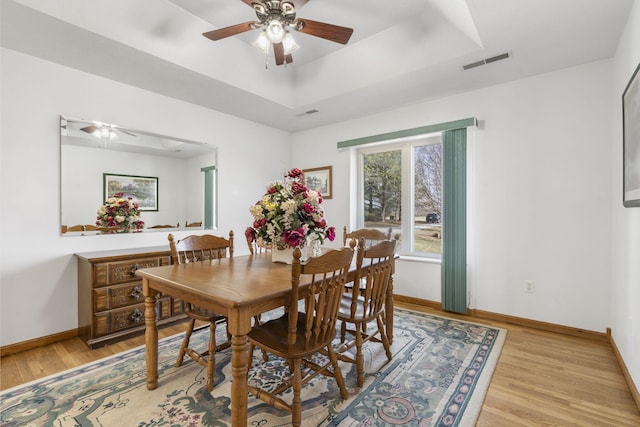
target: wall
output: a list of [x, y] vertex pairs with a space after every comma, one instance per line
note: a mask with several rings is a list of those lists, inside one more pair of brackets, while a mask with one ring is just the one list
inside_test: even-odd
[[[293, 165], [303, 168], [332, 165], [334, 183], [348, 182], [352, 159], [349, 151], [337, 152], [336, 142], [475, 116], [481, 125], [470, 133], [469, 289], [471, 293], [471, 305], [479, 309], [600, 332], [610, 326], [611, 246], [610, 200], [611, 186], [611, 61], [600, 61], [441, 99], [396, 109], [383, 113], [293, 134]], [[440, 264], [399, 260], [395, 282], [396, 293], [440, 301]], [[350, 221], [348, 205], [354, 198], [353, 190], [346, 186], [334, 185], [334, 198], [325, 202], [328, 221], [340, 229]], [[525, 280], [534, 280], [535, 294], [524, 293]]]
[[122, 126], [214, 144], [218, 147], [219, 231], [225, 235], [231, 228], [236, 232], [238, 254], [248, 253], [243, 235], [244, 228], [252, 221], [248, 209], [263, 193], [267, 182], [279, 178], [290, 163], [290, 137], [287, 133], [44, 61], [2, 48], [0, 81], [2, 90], [1, 104], [0, 159], [0, 345], [6, 345], [77, 328], [77, 289], [75, 252], [166, 245], [167, 232], [111, 236], [60, 237], [60, 219], [59, 185], [60, 173], [59, 115], [89, 118]]
[[640, 389], [640, 208], [623, 208], [622, 201], [622, 125], [621, 100], [622, 94], [632, 74], [640, 62], [640, 2], [635, 1], [614, 59], [612, 108], [613, 114], [613, 136], [611, 143], [612, 184], [611, 188], [612, 232], [612, 302], [611, 307], [612, 319], [611, 323], [612, 335], [637, 388]]

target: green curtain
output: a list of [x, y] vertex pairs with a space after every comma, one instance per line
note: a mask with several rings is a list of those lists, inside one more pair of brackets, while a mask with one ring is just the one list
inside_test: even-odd
[[467, 308], [466, 270], [467, 266], [466, 251], [466, 128], [443, 131], [443, 191], [444, 195], [443, 208], [443, 229], [442, 234], [443, 242], [441, 266], [441, 294], [443, 310], [459, 313], [466, 314]]

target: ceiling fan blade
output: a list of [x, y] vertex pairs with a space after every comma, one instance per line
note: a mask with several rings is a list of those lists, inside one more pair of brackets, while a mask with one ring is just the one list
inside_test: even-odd
[[85, 132], [88, 133], [93, 133], [97, 131], [98, 129], [98, 127], [94, 125], [90, 125], [82, 128], [80, 130]]
[[216, 41], [224, 38], [242, 33], [248, 31], [253, 30], [255, 27], [252, 25], [260, 23], [253, 21], [249, 21], [244, 23], [239, 24], [210, 31], [202, 34], [207, 38], [211, 40]]
[[282, 43], [275, 43], [274, 45], [273, 43], [273, 48], [275, 57], [275, 61], [276, 65], [283, 65], [285, 62], [284, 48]]
[[345, 44], [348, 42], [353, 32], [352, 28], [344, 27], [306, 19], [297, 19], [295, 29], [303, 33], [322, 38], [338, 43]]

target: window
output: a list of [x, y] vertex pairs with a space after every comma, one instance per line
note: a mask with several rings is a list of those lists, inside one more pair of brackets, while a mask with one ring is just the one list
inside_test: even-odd
[[426, 257], [440, 257], [442, 246], [442, 148], [440, 133], [407, 140], [358, 149], [360, 168], [358, 225], [363, 227], [380, 229], [385, 231], [391, 226], [393, 234], [400, 233], [400, 242], [399, 253], [407, 255]]

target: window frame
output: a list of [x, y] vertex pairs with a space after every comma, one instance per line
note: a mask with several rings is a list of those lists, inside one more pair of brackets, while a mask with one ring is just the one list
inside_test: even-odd
[[424, 145], [443, 144], [442, 132], [435, 132], [359, 146], [355, 148], [356, 159], [357, 181], [356, 187], [357, 199], [355, 206], [357, 228], [365, 228], [364, 213], [364, 155], [397, 150], [401, 151], [401, 232], [402, 239], [396, 253], [402, 256], [428, 260], [441, 260], [442, 253], [419, 252], [413, 251], [414, 243], [415, 211], [415, 147]]

